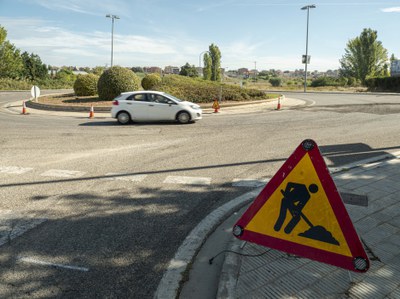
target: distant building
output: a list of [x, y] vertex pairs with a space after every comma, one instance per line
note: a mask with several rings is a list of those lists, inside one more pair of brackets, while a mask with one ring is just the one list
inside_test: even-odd
[[164, 69], [164, 73], [167, 74], [179, 74], [180, 70], [180, 68], [179, 67], [171, 66], [166, 66]]
[[152, 66], [154, 67], [144, 67], [143, 69], [145, 73], [156, 73], [160, 74], [162, 73], [162, 69], [160, 67], [156, 67]]
[[71, 72], [75, 75], [86, 75], [89, 74], [85, 71], [73, 71]]

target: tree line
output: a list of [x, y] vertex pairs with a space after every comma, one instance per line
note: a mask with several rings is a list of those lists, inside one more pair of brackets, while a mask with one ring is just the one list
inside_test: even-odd
[[[382, 42], [378, 40], [378, 36], [377, 31], [368, 28], [364, 28], [360, 35], [355, 38], [349, 40], [345, 48], [345, 53], [339, 61], [340, 65], [339, 73], [342, 78], [347, 78], [348, 83], [356, 81], [365, 85], [368, 78], [375, 77], [389, 77], [389, 66], [391, 62], [397, 59], [393, 54], [388, 59], [388, 51], [383, 47]], [[33, 53], [23, 52], [15, 47], [11, 42], [7, 40], [7, 32], [5, 28], [0, 25], [0, 78], [8, 78], [14, 80], [27, 80], [32, 81], [45, 80], [49, 78], [49, 70], [54, 69], [42, 62], [39, 56]], [[211, 44], [203, 57], [204, 66], [202, 70], [202, 75], [205, 80], [217, 81], [221, 81], [221, 52], [217, 45]], [[192, 77], [198, 77], [200, 74], [195, 66], [187, 63], [180, 69], [180, 75]], [[75, 78], [71, 70], [63, 69], [54, 76], [66, 83], [73, 83]], [[104, 69], [103, 67], [97, 67], [92, 72], [101, 74]]]

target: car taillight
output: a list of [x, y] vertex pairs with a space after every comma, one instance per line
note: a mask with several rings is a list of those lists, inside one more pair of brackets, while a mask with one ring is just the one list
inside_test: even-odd
[[119, 104], [118, 100], [114, 100], [112, 103], [112, 104], [118, 106], [116, 105], [120, 105]]

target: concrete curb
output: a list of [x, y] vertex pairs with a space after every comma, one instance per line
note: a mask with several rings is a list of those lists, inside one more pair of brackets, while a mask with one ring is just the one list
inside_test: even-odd
[[191, 231], [177, 251], [174, 257], [170, 262], [168, 267], [161, 280], [153, 297], [162, 299], [167, 298], [175, 298], [177, 297], [184, 274], [195, 257], [198, 251], [211, 232], [225, 219], [226, 215], [243, 206], [260, 193], [261, 187], [236, 198], [227, 203], [215, 210], [206, 217]]
[[[77, 112], [86, 112], [90, 110], [90, 106], [70, 106], [52, 105], [35, 102], [31, 100], [30, 101], [26, 101], [26, 106], [29, 108], [41, 110], [52, 111]], [[98, 112], [110, 112], [112, 107], [108, 107], [96, 106], [95, 109]]]
[[[90, 110], [90, 106], [69, 106], [57, 105], [45, 104], [33, 101], [32, 99], [26, 99], [26, 106], [29, 108], [41, 110], [52, 111], [76, 112], [85, 112]], [[256, 101], [238, 102], [237, 103], [231, 102], [226, 103], [228, 104], [220, 103], [225, 107], [233, 107], [245, 105], [250, 105], [266, 103], [278, 100], [278, 98], [273, 98], [269, 99]], [[112, 107], [101, 106], [95, 106], [95, 110], [99, 112], [110, 112]], [[209, 103], [205, 104], [200, 104], [202, 109], [213, 110], [211, 107], [213, 103]], [[39, 98], [44, 96], [61, 95], [57, 93], [58, 94], [49, 94], [40, 96]], [[283, 93], [280, 95], [284, 97]]]

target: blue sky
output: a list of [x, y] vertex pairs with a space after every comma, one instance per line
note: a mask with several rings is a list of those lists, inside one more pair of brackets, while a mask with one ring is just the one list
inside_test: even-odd
[[57, 66], [104, 66], [110, 64], [111, 50], [111, 19], [105, 17], [106, 13], [118, 15], [120, 19], [115, 21], [114, 42], [114, 65], [129, 66], [182, 66], [187, 62], [198, 66], [200, 53], [206, 50], [211, 43], [218, 45], [222, 54], [222, 66], [230, 70], [246, 67], [252, 69], [256, 66], [258, 70], [269, 69], [291, 70], [304, 68], [300, 58], [305, 53], [307, 12], [300, 9], [305, 5], [315, 4], [317, 8], [310, 10], [309, 39], [309, 54], [312, 58], [308, 70], [318, 70], [337, 69], [348, 40], [358, 36], [364, 28], [371, 28], [378, 31], [378, 38], [390, 54], [400, 57], [400, 1], [358, 0], [334, 0], [305, 2], [296, 0], [104, 0], [0, 0], [0, 23], [8, 32], [7, 39], [23, 51], [32, 52], [39, 55], [44, 63]]

